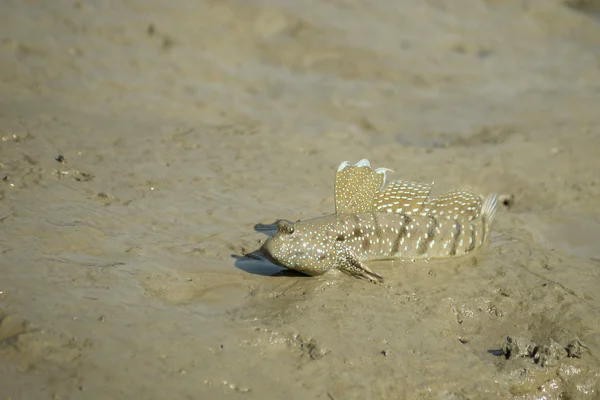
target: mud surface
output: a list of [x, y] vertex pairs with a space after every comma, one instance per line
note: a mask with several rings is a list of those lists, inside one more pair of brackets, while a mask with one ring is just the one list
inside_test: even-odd
[[[0, 27], [0, 399], [196, 399], [200, 398], [297, 399], [419, 398], [424, 399], [591, 399], [600, 397], [600, 55], [600, 7], [597, 1], [273, 1], [27, 1], [4, 1]], [[397, 178], [436, 182], [436, 192], [459, 187], [482, 193], [496, 191], [515, 195], [496, 218], [490, 245], [472, 258], [434, 263], [378, 263], [371, 266], [387, 278], [384, 287], [336, 274], [310, 279], [242, 255], [255, 250], [265, 236], [252, 227], [281, 218], [296, 220], [333, 212], [333, 173], [340, 161], [363, 159], [395, 170]]]

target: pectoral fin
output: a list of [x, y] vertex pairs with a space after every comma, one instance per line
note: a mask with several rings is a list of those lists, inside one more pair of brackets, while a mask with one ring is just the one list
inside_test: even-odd
[[336, 252], [337, 254], [335, 267], [343, 272], [358, 278], [364, 279], [377, 284], [383, 283], [384, 278], [380, 275], [372, 271], [367, 265], [360, 261], [356, 254], [342, 244], [338, 244], [336, 247]]

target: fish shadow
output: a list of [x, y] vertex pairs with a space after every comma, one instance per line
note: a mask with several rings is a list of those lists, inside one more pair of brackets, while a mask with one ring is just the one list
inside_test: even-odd
[[[308, 276], [295, 271], [280, 267], [269, 261], [260, 250], [256, 250], [245, 255], [231, 254], [231, 257], [236, 260], [234, 264], [235, 267], [245, 272], [256, 275], [276, 277], [306, 277]], [[269, 224], [257, 223], [254, 227], [255, 232], [264, 234], [270, 237], [274, 235], [277, 231], [277, 224], [280, 220], [276, 220], [275, 222]]]
[[506, 356], [503, 350], [501, 349], [490, 349], [486, 351], [488, 352], [487, 353], [492, 355], [496, 357]]
[[278, 227], [277, 229], [277, 224], [280, 220], [276, 220], [275, 222], [267, 224], [262, 223], [258, 223], [254, 225], [254, 230], [255, 232], [264, 234], [270, 237], [276, 234]]
[[231, 254], [231, 257], [235, 259], [234, 266], [243, 271], [255, 275], [275, 277], [307, 277], [307, 276], [298, 272], [280, 267], [272, 263], [264, 257], [257, 249], [256, 251], [249, 253], [245, 255]]

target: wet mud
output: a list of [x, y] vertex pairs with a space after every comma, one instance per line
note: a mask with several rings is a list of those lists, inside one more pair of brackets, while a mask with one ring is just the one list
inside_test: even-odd
[[[594, 399], [600, 397], [600, 210], [600, 114], [600, 22], [595, 1], [338, 1], [316, 2], [215, 0], [172, 4], [157, 1], [99, 2], [5, 2], [0, 28], [0, 399], [185, 399], [190, 398], [305, 399], [419, 398], [424, 399]], [[255, 254], [274, 220], [311, 218], [333, 212], [333, 177], [339, 162], [363, 159], [395, 171], [394, 178], [436, 183], [433, 195], [453, 188], [507, 194], [494, 222], [489, 245], [467, 258], [426, 263], [379, 262], [371, 266], [386, 277], [385, 285], [375, 285], [337, 273], [310, 278], [274, 266]]]

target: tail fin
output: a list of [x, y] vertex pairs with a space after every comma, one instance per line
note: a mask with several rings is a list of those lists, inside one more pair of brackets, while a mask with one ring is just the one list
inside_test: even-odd
[[498, 193], [492, 193], [485, 198], [483, 204], [481, 208], [481, 217], [484, 221], [488, 230], [495, 217], [497, 209], [498, 203]]

